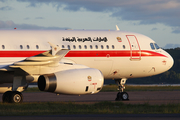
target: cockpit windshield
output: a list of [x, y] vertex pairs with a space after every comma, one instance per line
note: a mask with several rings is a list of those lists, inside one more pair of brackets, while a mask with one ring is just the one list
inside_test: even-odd
[[150, 43], [150, 46], [152, 50], [159, 49], [161, 48], [155, 43]]
[[154, 44], [156, 48], [156, 49], [160, 49], [160, 48], [155, 42]]
[[154, 50], [155, 50], [155, 47], [153, 43], [150, 43], [151, 49]]

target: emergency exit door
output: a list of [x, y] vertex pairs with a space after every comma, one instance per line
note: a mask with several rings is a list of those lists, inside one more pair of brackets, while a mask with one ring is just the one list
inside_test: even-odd
[[135, 35], [126, 35], [128, 41], [130, 46], [130, 60], [141, 60], [141, 51], [138, 40]]

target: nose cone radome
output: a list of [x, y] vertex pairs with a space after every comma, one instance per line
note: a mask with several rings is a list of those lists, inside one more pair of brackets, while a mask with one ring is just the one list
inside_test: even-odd
[[169, 63], [168, 66], [169, 64], [169, 69], [173, 66], [174, 62], [173, 58], [170, 56], [169, 59]]
[[165, 52], [165, 53], [167, 57], [167, 63], [166, 61], [167, 66], [167, 70], [168, 70], [173, 66], [174, 62], [173, 58], [172, 57], [169, 53]]

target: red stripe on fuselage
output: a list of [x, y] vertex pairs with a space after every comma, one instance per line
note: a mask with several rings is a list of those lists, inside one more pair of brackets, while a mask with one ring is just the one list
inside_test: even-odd
[[106, 50], [102, 51], [71, 51], [67, 53], [65, 57], [108, 57], [106, 56], [113, 57], [131, 57], [132, 54], [134, 58], [135, 57], [137, 56], [138, 58], [139, 56], [144, 57], [153, 56], [164, 57], [168, 57], [164, 55], [156, 52], [144, 50], [141, 50], [141, 53], [139, 50], [135, 51], [137, 50], [132, 51], [128, 50]]
[[31, 57], [42, 53], [46, 51], [0, 51], [0, 57]]
[[[66, 55], [65, 57], [108, 57], [106, 56], [111, 57], [131, 57], [132, 54], [134, 58], [135, 57], [138, 56], [144, 57], [153, 56], [164, 57], [168, 57], [164, 55], [157, 52], [150, 51], [146, 50], [141, 50], [141, 53], [139, 50], [135, 51], [133, 51], [133, 53], [129, 50], [100, 50], [95, 51], [91, 50], [92, 51], [88, 50], [86, 51], [84, 50], [80, 51], [69, 51]], [[46, 51], [0, 51], [0, 57], [31, 57], [42, 53]]]

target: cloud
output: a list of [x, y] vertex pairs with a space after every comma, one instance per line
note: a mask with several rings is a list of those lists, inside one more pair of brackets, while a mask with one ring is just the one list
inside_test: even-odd
[[31, 20], [29, 19], [31, 18], [28, 17], [24, 18], [24, 20]]
[[158, 30], [158, 28], [152, 28], [152, 30], [150, 31]]
[[22, 29], [39, 29], [52, 30], [52, 29], [55, 30], [70, 29], [68, 28], [53, 27], [45, 27], [29, 24], [16, 24], [12, 21], [0, 21], [0, 29], [15, 29], [13, 28]]
[[[25, 20], [30, 20], [32, 18], [27, 17], [25, 18], [23, 19]], [[34, 18], [38, 20], [39, 19], [45, 19], [42, 17], [38, 17]]]
[[52, 5], [54, 7], [58, 10], [61, 8], [62, 9], [70, 11], [75, 11], [73, 12], [79, 11], [83, 9], [84, 10], [95, 12], [107, 12], [111, 13], [111, 17], [114, 17], [118, 19], [129, 21], [140, 21], [139, 24], [152, 24], [161, 23], [168, 26], [171, 26], [174, 30], [171, 31], [174, 33], [180, 33], [180, 5], [180, 1], [178, 0], [127, 0], [74, 0], [25, 0], [18, 0], [16, 1], [23, 2], [27, 2], [30, 4], [26, 7], [38, 7], [44, 4], [48, 5]]
[[167, 49], [180, 47], [180, 44], [174, 44], [168, 43], [170, 44], [166, 44], [164, 47], [164, 49]]
[[7, 0], [0, 0], [1, 2], [5, 2]]
[[13, 10], [13, 8], [8, 6], [4, 6], [6, 7], [1, 7], [0, 10], [4, 11]]
[[178, 26], [173, 28], [172, 27], [173, 33], [180, 33], [180, 27]]
[[45, 19], [42, 17], [37, 17], [34, 19]]

